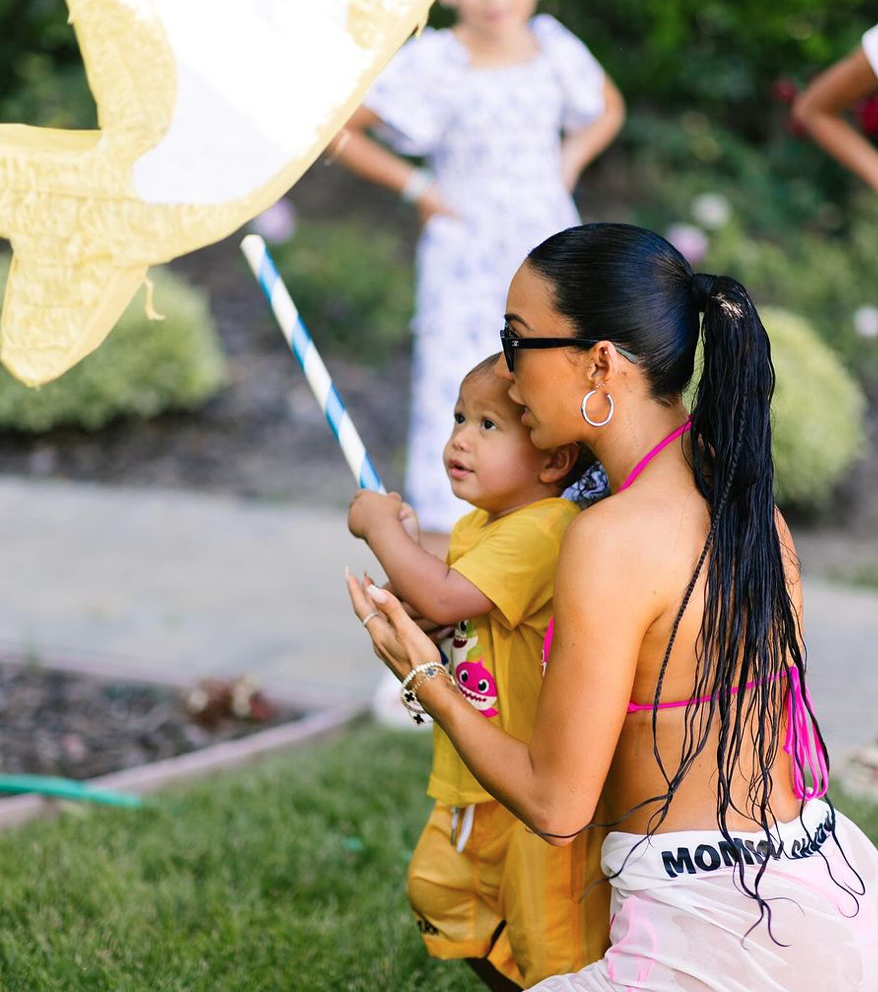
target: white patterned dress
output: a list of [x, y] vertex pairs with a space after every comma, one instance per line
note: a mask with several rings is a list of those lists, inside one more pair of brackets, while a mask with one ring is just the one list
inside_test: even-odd
[[862, 46], [876, 76], [878, 76], [878, 23], [863, 35], [862, 42]]
[[412, 394], [406, 489], [423, 529], [446, 532], [470, 507], [452, 495], [441, 455], [452, 428], [454, 406], [462, 377], [479, 361], [498, 350], [508, 284], [529, 250], [550, 235], [581, 221], [561, 178], [561, 133], [586, 126], [604, 112], [604, 71], [583, 43], [551, 16], [539, 15], [530, 22], [539, 53], [527, 63], [499, 68], [472, 68], [467, 50], [450, 30], [428, 30], [402, 48], [372, 89], [365, 103], [385, 124], [383, 135], [399, 153], [426, 157], [442, 198], [459, 217], [435, 216], [427, 223], [418, 246]]

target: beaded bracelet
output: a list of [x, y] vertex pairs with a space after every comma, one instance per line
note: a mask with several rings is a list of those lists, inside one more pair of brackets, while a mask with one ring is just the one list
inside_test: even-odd
[[403, 681], [400, 688], [400, 699], [404, 707], [416, 724], [420, 725], [432, 722], [432, 718], [425, 712], [418, 699], [417, 692], [423, 682], [443, 674], [456, 689], [457, 685], [454, 677], [448, 669], [440, 662], [431, 662], [416, 666], [409, 673]]

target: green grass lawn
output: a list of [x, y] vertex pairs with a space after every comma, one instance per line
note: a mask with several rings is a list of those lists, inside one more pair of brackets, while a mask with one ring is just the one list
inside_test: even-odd
[[[129, 812], [93, 808], [0, 835], [0, 988], [5, 992], [375, 992], [470, 992], [480, 987], [462, 965], [429, 960], [404, 901], [405, 867], [429, 807], [423, 792], [429, 757], [429, 735], [395, 734], [364, 726], [333, 743], [299, 751], [165, 795], [154, 809]], [[878, 836], [878, 808], [845, 802], [844, 806], [875, 840]]]

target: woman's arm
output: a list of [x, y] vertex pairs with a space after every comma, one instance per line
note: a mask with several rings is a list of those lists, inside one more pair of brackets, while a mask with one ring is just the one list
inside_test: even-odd
[[[531, 742], [525, 745], [488, 722], [445, 681], [437, 678], [422, 683], [418, 693], [421, 704], [449, 736], [462, 758], [484, 788], [551, 843], [564, 845], [591, 820], [621, 732], [643, 635], [653, 618], [654, 600], [637, 579], [636, 558], [627, 563], [612, 535], [619, 532], [603, 525], [597, 506], [575, 521], [566, 533], [556, 580], [555, 608], [556, 630]], [[409, 620], [396, 600], [377, 590], [371, 600], [351, 576], [348, 581], [354, 607], [360, 617], [379, 607], [384, 619], [371, 621], [368, 628], [379, 654], [401, 679], [417, 664], [438, 658], [434, 647]]]
[[590, 124], [579, 130], [570, 133], [563, 138], [561, 155], [563, 179], [568, 190], [573, 190], [582, 171], [589, 164], [612, 142], [624, 124], [626, 111], [624, 99], [620, 91], [610, 77], [605, 75], [603, 92], [605, 107], [603, 114]]
[[[390, 151], [369, 135], [368, 131], [380, 125], [381, 121], [373, 112], [361, 106], [348, 122], [345, 129], [334, 140], [329, 147], [330, 154], [352, 172], [374, 183], [401, 194], [418, 170], [408, 161]], [[435, 214], [450, 214], [454, 213], [442, 202], [434, 186], [430, 186], [415, 200], [422, 222]]]
[[862, 47], [858, 47], [854, 52], [819, 75], [798, 97], [793, 106], [793, 115], [809, 132], [815, 141], [878, 192], [878, 150], [841, 115], [856, 102], [878, 90], [878, 80]]

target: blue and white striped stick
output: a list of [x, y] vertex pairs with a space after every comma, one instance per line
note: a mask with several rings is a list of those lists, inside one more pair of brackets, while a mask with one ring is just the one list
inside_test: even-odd
[[269, 302], [286, 340], [296, 357], [360, 487], [382, 493], [387, 492], [351, 419], [274, 263], [262, 237], [250, 233], [242, 240], [241, 249]]

